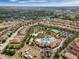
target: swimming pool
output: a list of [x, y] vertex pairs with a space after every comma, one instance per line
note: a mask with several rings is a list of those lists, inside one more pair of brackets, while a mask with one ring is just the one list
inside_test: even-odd
[[48, 43], [52, 42], [57, 39], [53, 37], [49, 38], [51, 37], [46, 37], [48, 38], [41, 38], [41, 42]]

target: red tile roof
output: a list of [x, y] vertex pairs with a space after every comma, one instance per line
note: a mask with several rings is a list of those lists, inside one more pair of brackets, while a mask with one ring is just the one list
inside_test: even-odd
[[69, 52], [66, 52], [65, 55], [66, 58], [69, 59], [77, 59], [77, 56], [76, 56]]

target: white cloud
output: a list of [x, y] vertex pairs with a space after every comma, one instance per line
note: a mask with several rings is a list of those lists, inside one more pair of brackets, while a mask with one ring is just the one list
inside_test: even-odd
[[[48, 0], [9, 0], [12, 2], [17, 2], [14, 4], [5, 4], [3, 5], [8, 5], [21, 6], [79, 6], [79, 0], [64, 0], [59, 3], [60, 2], [48, 2]], [[39, 2], [40, 2], [40, 3], [39, 4]]]
[[47, 0], [29, 0], [29, 2], [47, 2]]
[[22, 1], [18, 1], [18, 3], [29, 3], [27, 2], [32, 3], [39, 3], [37, 2], [42, 3], [48, 2], [48, 0], [24, 0]]
[[11, 2], [15, 2], [19, 0], [10, 0]]
[[[24, 0], [24, 1], [18, 1], [18, 3], [28, 3], [29, 2], [29, 3], [34, 3], [35, 2], [36, 4], [32, 4], [32, 5], [37, 5], [38, 6], [39, 5], [40, 6], [40, 5], [44, 5], [44, 6], [79, 6], [79, 0], [64, 0], [59, 3], [59, 2], [48, 2], [48, 0]], [[37, 4], [39, 1], [41, 4]], [[43, 3], [43, 4], [42, 4]]]
[[64, 2], [62, 4], [66, 6], [79, 6], [79, 0], [64, 0]]
[[28, 1], [18, 1], [18, 3], [26, 3]]

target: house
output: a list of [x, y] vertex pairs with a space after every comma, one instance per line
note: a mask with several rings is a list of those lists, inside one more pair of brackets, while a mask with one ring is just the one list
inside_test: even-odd
[[78, 59], [79, 57], [79, 41], [77, 41], [73, 42], [65, 51], [64, 56], [66, 59]]
[[67, 52], [63, 55], [65, 55], [66, 59], [78, 59], [76, 58], [78, 57], [73, 54], [69, 52]]

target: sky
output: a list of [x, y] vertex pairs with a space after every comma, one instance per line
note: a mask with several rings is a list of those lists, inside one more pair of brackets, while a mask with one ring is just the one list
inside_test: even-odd
[[0, 6], [79, 6], [79, 0], [0, 0]]

